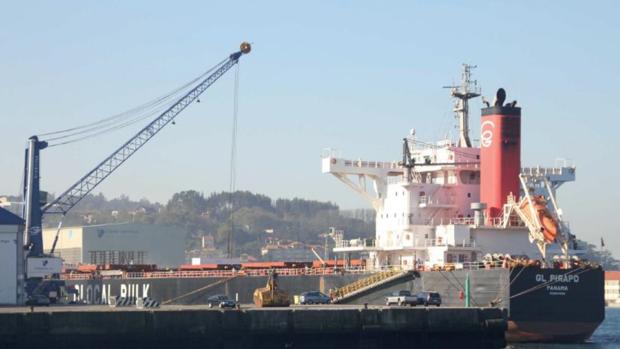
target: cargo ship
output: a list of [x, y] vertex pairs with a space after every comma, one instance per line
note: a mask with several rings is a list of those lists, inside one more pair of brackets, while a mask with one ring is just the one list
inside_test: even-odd
[[278, 269], [280, 288], [292, 295], [315, 289], [330, 294], [335, 303], [383, 304], [386, 294], [396, 290], [433, 291], [441, 293], [442, 306], [492, 306], [506, 309], [509, 325], [506, 335], [508, 341], [579, 342], [587, 340], [604, 319], [604, 270], [581, 259], [579, 248], [559, 205], [556, 194], [561, 185], [575, 180], [576, 168], [567, 163], [554, 167], [522, 167], [521, 162], [521, 110], [516, 101], [506, 102], [506, 90], [498, 89], [493, 103], [483, 99], [479, 147], [469, 137], [469, 100], [481, 96], [480, 90], [471, 78], [472, 66], [464, 65], [460, 85], [450, 87], [459, 128], [458, 140], [445, 139], [435, 143], [419, 141], [413, 129], [402, 141], [402, 160], [389, 162], [344, 159], [332, 151], [326, 151], [322, 159], [322, 172], [334, 176], [369, 202], [376, 212], [376, 234], [374, 239], [348, 239], [334, 230], [332, 237], [335, 243], [333, 250], [342, 259], [307, 263], [277, 261], [265, 264], [201, 265], [166, 271], [107, 270], [88, 273], [68, 272], [62, 275], [74, 300], [87, 303], [107, 304], [112, 297], [136, 298], [149, 296], [166, 304], [203, 304], [211, 294], [224, 293], [244, 303], [251, 303], [252, 292], [265, 284], [270, 269]]

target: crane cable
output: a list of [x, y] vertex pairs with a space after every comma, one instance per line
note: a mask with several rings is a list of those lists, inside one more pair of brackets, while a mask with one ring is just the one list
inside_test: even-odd
[[233, 258], [233, 242], [234, 216], [234, 205], [233, 201], [234, 197], [234, 192], [236, 189], [236, 173], [237, 143], [238, 104], [239, 76], [239, 64], [236, 65], [233, 95], [233, 119], [232, 128], [231, 151], [230, 161], [229, 188], [230, 219], [230, 231], [227, 237], [227, 254], [228, 258]]
[[40, 134], [38, 135], [41, 136], [60, 134], [104, 124], [123, 117], [139, 112], [170, 98], [175, 95], [191, 86], [219, 66], [223, 64], [226, 60], [223, 60], [199, 76], [179, 87], [169, 92], [143, 104], [118, 114], [113, 115], [91, 123], [71, 128], [51, 132]]
[[152, 117], [156, 113], [164, 110], [170, 106], [168, 105], [162, 105], [156, 109], [152, 112], [145, 115], [141, 115], [131, 120], [121, 124], [112, 126], [104, 129], [97, 132], [86, 135], [81, 137], [68, 140], [63, 142], [53, 143], [47, 147], [52, 147], [64, 145], [73, 143], [77, 142], [104, 134], [123, 128], [136, 123], [142, 120]]
[[71, 139], [63, 142], [50, 144], [50, 147], [72, 143], [113, 131], [123, 128], [152, 116], [154, 114], [163, 110], [174, 102], [176, 97], [192, 88], [199, 81], [226, 62], [229, 59], [225, 59], [197, 77], [177, 88], [150, 101], [121, 113], [110, 116], [94, 122], [66, 129], [39, 134], [39, 136], [55, 136], [44, 140], [49, 142], [71, 138], [80, 135], [87, 134], [84, 136]]

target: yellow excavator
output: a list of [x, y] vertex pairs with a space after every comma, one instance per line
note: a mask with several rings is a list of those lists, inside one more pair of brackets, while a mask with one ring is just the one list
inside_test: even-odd
[[258, 307], [287, 307], [291, 304], [287, 293], [279, 289], [277, 281], [277, 273], [271, 270], [266, 286], [261, 288], [257, 288], [254, 292], [253, 296], [254, 304]]

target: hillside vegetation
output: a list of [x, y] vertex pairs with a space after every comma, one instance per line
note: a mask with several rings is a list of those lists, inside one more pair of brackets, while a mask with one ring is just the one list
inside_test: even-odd
[[[338, 206], [332, 203], [300, 199], [278, 199], [274, 200], [267, 196], [246, 191], [213, 193], [208, 196], [196, 191], [190, 190], [177, 193], [164, 205], [146, 200], [133, 201], [125, 196], [108, 201], [102, 194], [86, 196], [63, 220], [63, 226], [98, 224], [117, 222], [135, 222], [165, 224], [180, 227], [186, 232], [185, 241], [188, 249], [194, 249], [199, 247], [201, 236], [209, 234], [214, 236], [216, 245], [219, 249], [226, 250], [227, 238], [231, 230], [235, 254], [247, 253], [253, 255], [257, 255], [267, 236], [283, 240], [292, 240], [307, 243], [323, 243], [324, 239], [318, 236], [332, 227], [344, 230], [347, 237], [370, 237], [374, 235], [374, 222], [350, 217], [341, 214]], [[58, 217], [47, 217], [45, 223], [46, 227], [55, 227], [58, 222]]]
[[[374, 213], [368, 210], [341, 211], [338, 206], [332, 203], [300, 199], [280, 199], [274, 200], [267, 196], [246, 191], [213, 193], [208, 196], [193, 190], [176, 193], [165, 205], [151, 202], [145, 199], [134, 201], [125, 196], [109, 200], [101, 194], [87, 196], [63, 219], [63, 226], [87, 225], [120, 222], [137, 222], [173, 225], [182, 228], [185, 232], [185, 239], [187, 250], [200, 248], [200, 237], [213, 234], [217, 249], [226, 251], [227, 237], [231, 229], [235, 256], [244, 253], [258, 256], [260, 248], [268, 236], [279, 240], [291, 240], [321, 245], [324, 241], [319, 235], [332, 226], [345, 231], [345, 238], [374, 237]], [[620, 270], [620, 261], [614, 257], [609, 250], [583, 240], [577, 240], [578, 248], [584, 251], [584, 258], [598, 263], [608, 270]], [[44, 225], [48, 227], [55, 227], [58, 223], [59, 216], [47, 216]], [[8, 196], [9, 201], [20, 201], [17, 197]]]

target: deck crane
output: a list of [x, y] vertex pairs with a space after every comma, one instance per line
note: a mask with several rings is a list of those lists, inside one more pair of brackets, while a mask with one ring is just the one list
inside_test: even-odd
[[23, 216], [25, 221], [24, 234], [24, 248], [27, 252], [28, 259], [35, 257], [45, 257], [43, 249], [42, 228], [43, 215], [50, 214], [58, 214], [65, 215], [81, 200], [167, 125], [190, 104], [198, 99], [201, 94], [238, 62], [241, 55], [251, 52], [251, 45], [244, 41], [240, 46], [240, 50], [229, 55], [227, 59], [220, 63], [216, 70], [183, 96], [91, 170], [70, 187], [51, 202], [47, 203], [40, 189], [40, 169], [39, 165], [40, 151], [48, 146], [47, 142], [39, 140], [37, 136], [33, 136], [29, 139], [25, 162], [23, 195], [25, 202]]

